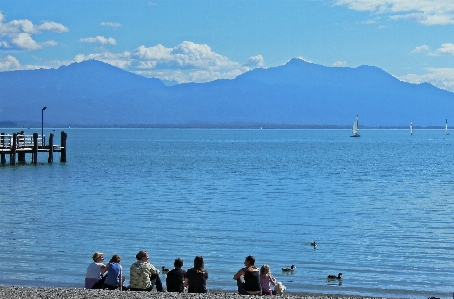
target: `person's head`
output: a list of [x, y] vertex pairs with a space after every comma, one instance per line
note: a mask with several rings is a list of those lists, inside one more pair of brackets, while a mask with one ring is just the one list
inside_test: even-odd
[[265, 264], [261, 267], [260, 272], [260, 274], [263, 276], [271, 274], [270, 269], [270, 267], [266, 264]]
[[255, 262], [255, 260], [254, 256], [250, 255], [246, 257], [245, 261], [245, 265], [248, 266], [254, 266]]
[[183, 267], [183, 260], [180, 258], [176, 258], [178, 259], [175, 259], [174, 263], [174, 267], [180, 269]]
[[194, 260], [194, 269], [198, 270], [196, 271], [202, 271], [203, 273], [204, 269], [204, 264], [203, 257], [201, 256], [196, 256]]
[[96, 262], [102, 262], [104, 258], [103, 253], [99, 252], [95, 252], [92, 257], [93, 261]]
[[118, 254], [114, 254], [116, 255], [113, 255], [109, 262], [110, 263], [120, 263], [121, 259], [119, 255]]
[[136, 258], [137, 260], [141, 260], [145, 262], [147, 262], [149, 258], [148, 253], [146, 251], [142, 250], [140, 251], [136, 254]]

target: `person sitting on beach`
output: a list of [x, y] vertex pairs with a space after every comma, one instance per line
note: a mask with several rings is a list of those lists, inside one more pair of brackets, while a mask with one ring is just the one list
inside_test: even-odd
[[188, 293], [207, 293], [206, 283], [208, 278], [208, 272], [204, 268], [204, 261], [202, 256], [196, 256], [194, 260], [194, 267], [190, 269], [186, 272], [186, 276], [184, 282], [184, 286], [188, 288]]
[[273, 295], [273, 291], [269, 288], [271, 283], [274, 287], [276, 284], [276, 279], [274, 279], [271, 275], [270, 267], [266, 264], [265, 264], [261, 267], [260, 272], [260, 280], [262, 291], [262, 295]]
[[242, 295], [257, 295], [261, 294], [260, 274], [260, 270], [255, 266], [255, 258], [250, 255], [245, 258], [244, 264], [246, 267], [241, 269], [234, 275], [233, 279], [237, 281], [238, 293]]
[[95, 252], [92, 257], [92, 258], [94, 262], [90, 264], [87, 268], [85, 280], [85, 288], [87, 289], [91, 289], [95, 283], [99, 281], [102, 277], [102, 274], [107, 271], [107, 266], [103, 264], [104, 257], [103, 253], [99, 252]]
[[155, 268], [152, 264], [148, 262], [149, 256], [147, 252], [142, 250], [137, 253], [136, 257], [137, 261], [131, 265], [130, 270], [130, 291], [151, 291], [155, 285], [158, 292], [163, 292], [163, 288], [162, 283], [159, 277], [159, 270]]
[[110, 260], [108, 266], [107, 264], [107, 269], [108, 275], [104, 283], [103, 288], [103, 289], [114, 290], [118, 288], [122, 290], [123, 277], [122, 276], [122, 268], [120, 264], [121, 259], [119, 255], [115, 253]]
[[186, 275], [186, 271], [182, 269], [183, 265], [183, 260], [179, 258], [177, 258], [174, 262], [174, 269], [170, 270], [167, 274], [166, 280], [167, 292], [180, 292], [180, 293], [184, 291], [184, 280]]

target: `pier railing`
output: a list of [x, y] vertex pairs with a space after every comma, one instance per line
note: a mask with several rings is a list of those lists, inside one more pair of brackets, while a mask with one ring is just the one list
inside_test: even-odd
[[[18, 149], [21, 148], [33, 147], [33, 135], [22, 135], [18, 133], [15, 137], [14, 136], [14, 134], [8, 134], [0, 133], [0, 149], [7, 149], [12, 147], [13, 145], [13, 138], [15, 138], [16, 138], [16, 146]], [[38, 135], [38, 143], [44, 145], [45, 143], [45, 134], [44, 136]]]
[[29, 135], [18, 133], [10, 134], [0, 133], [0, 159], [1, 164], [6, 164], [6, 155], [10, 155], [10, 164], [16, 165], [16, 155], [18, 162], [26, 162], [26, 154], [29, 153], [32, 155], [32, 164], [38, 164], [38, 152], [48, 152], [48, 163], [53, 163], [53, 152], [60, 152], [60, 162], [66, 162], [66, 143], [67, 135], [63, 130], [61, 133], [61, 144], [54, 144], [54, 135], [52, 132], [49, 136], [48, 145], [45, 141], [45, 136], [41, 136], [36, 133]]

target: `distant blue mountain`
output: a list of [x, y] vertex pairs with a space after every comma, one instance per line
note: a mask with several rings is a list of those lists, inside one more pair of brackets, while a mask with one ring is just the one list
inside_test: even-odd
[[299, 59], [293, 59], [285, 65], [266, 69], [254, 69], [231, 80], [218, 80], [206, 83], [191, 83], [167, 86], [158, 79], [142, 77], [104, 63], [93, 60], [76, 63], [56, 69], [46, 69], [4, 72], [0, 73], [0, 125], [15, 123], [24, 126], [40, 125], [42, 107], [48, 107], [45, 111], [45, 125], [50, 126], [160, 126], [268, 126], [350, 126], [358, 112], [361, 126], [408, 126], [411, 120], [415, 126], [442, 126], [454, 110], [454, 93], [439, 89], [427, 83], [418, 85], [402, 82], [378, 68], [364, 65], [356, 68], [342, 68], [326, 67], [306, 62]]

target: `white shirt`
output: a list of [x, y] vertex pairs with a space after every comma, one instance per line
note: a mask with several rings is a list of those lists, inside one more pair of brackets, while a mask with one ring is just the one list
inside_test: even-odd
[[87, 267], [86, 278], [98, 278], [100, 277], [101, 267], [102, 265], [103, 267], [103, 263], [99, 263], [93, 262]]

